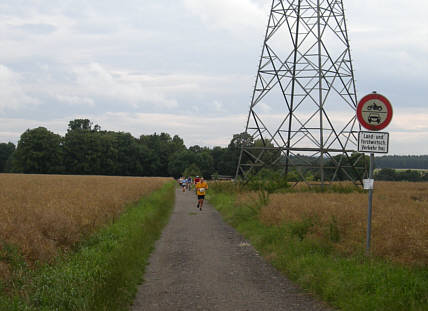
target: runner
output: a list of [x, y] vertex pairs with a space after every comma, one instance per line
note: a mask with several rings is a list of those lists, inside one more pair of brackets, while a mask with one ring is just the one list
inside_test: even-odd
[[192, 182], [192, 177], [189, 176], [187, 179], [187, 185], [189, 192], [191, 190]]
[[199, 208], [201, 212], [202, 210], [203, 204], [206, 192], [207, 188], [208, 190], [208, 185], [205, 181], [203, 177], [201, 177], [199, 182], [195, 185], [198, 198], [198, 201], [197, 208]]
[[183, 177], [182, 180], [181, 187], [182, 185], [182, 190], [184, 193], [186, 189], [187, 179]]

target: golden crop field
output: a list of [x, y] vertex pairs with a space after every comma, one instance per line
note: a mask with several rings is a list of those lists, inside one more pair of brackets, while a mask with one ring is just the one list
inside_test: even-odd
[[[166, 178], [112, 177], [100, 176], [76, 176], [0, 174], [0, 248], [6, 243], [17, 246], [28, 261], [33, 262], [37, 260], [44, 262], [48, 261], [56, 255], [59, 249], [66, 250], [71, 247], [84, 236], [98, 228], [102, 225], [112, 221], [122, 212], [126, 204], [133, 202], [159, 188], [170, 179]], [[0, 261], [0, 277], [7, 272], [7, 264]]]
[[[372, 242], [372, 254], [399, 263], [428, 266], [428, 183], [388, 182], [376, 182], [373, 199]], [[267, 224], [279, 224], [286, 221], [301, 221], [310, 219], [313, 225], [309, 234], [312, 238], [323, 240], [331, 240], [331, 230], [338, 229], [338, 241], [334, 244], [337, 250], [345, 254], [365, 251], [366, 239], [368, 197], [367, 193], [321, 193], [300, 192], [296, 193], [271, 194], [268, 205], [262, 208], [260, 216], [262, 221]]]

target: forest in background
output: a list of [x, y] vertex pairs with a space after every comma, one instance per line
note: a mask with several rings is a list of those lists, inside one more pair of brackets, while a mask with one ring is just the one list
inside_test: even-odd
[[[126, 176], [169, 176], [178, 177], [182, 175], [191, 176], [201, 175], [209, 178], [214, 175], [234, 176], [240, 152], [240, 148], [243, 143], [256, 145], [261, 142], [255, 141], [246, 133], [235, 134], [227, 147], [217, 147], [210, 148], [197, 145], [186, 147], [182, 138], [177, 135], [172, 136], [167, 133], [142, 135], [138, 138], [133, 137], [130, 133], [109, 131], [103, 131], [99, 125], [94, 125], [89, 119], [76, 119], [69, 122], [67, 132], [63, 137], [50, 131], [43, 127], [29, 129], [22, 134], [16, 147], [13, 143], [0, 143], [0, 172], [43, 174], [107, 175]], [[375, 164], [380, 170], [376, 174], [379, 179], [386, 180], [400, 180], [427, 181], [428, 174], [421, 172], [404, 171], [404, 173], [394, 169], [428, 169], [428, 155], [414, 156], [388, 156], [376, 157]], [[275, 157], [274, 153], [265, 155]]]
[[221, 147], [208, 148], [196, 145], [186, 148], [183, 139], [176, 135], [172, 136], [166, 133], [147, 135], [142, 135], [138, 138], [133, 137], [130, 133], [109, 131], [103, 131], [99, 125], [94, 125], [89, 119], [76, 119], [69, 122], [67, 132], [64, 137], [54, 133], [43, 127], [29, 129], [22, 134], [16, 147], [13, 143], [0, 143], [0, 172], [42, 174], [106, 175], [125, 176], [162, 176], [200, 175], [209, 177], [214, 174], [234, 176], [240, 150], [240, 135], [234, 135], [229, 145], [225, 148]]
[[376, 167], [382, 169], [382, 168], [401, 169], [428, 169], [428, 155], [384, 155], [386, 156], [376, 157]]

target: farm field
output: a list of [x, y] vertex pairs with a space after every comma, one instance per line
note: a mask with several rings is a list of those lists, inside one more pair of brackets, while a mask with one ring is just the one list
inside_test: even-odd
[[[126, 204], [136, 201], [141, 197], [161, 188], [170, 178], [110, 177], [102, 176], [75, 176], [0, 174], [0, 237], [1, 243], [0, 254], [2, 258], [6, 258], [5, 249], [11, 246], [16, 247], [30, 265], [36, 261], [48, 262], [61, 251], [69, 251], [83, 237], [88, 235], [105, 224], [114, 222], [123, 210]], [[2, 260], [0, 264], [0, 277], [7, 278], [9, 271], [8, 261]]]
[[237, 187], [229, 183], [211, 183], [208, 200], [219, 210], [223, 217], [243, 235], [275, 267], [305, 289], [317, 295], [324, 301], [340, 310], [353, 311], [377, 310], [382, 311], [420, 311], [428, 309], [428, 227], [427, 223], [428, 209], [428, 183], [388, 182], [375, 182], [373, 207], [372, 240], [371, 256], [365, 255], [368, 195], [362, 191], [354, 191], [346, 184], [338, 184], [323, 193], [303, 187], [284, 190], [274, 193], [248, 191], [246, 187]]
[[[344, 254], [362, 253], [365, 248], [367, 221], [368, 197], [367, 193], [356, 192], [348, 193], [329, 193], [293, 192], [291, 193], [279, 193], [270, 195], [268, 204], [261, 208], [259, 217], [262, 223], [269, 225], [279, 225], [287, 222], [300, 223], [303, 227], [306, 237], [323, 242], [333, 243], [335, 249]], [[376, 182], [373, 199], [372, 240], [372, 254], [391, 261], [408, 265], [428, 266], [428, 183], [392, 182]], [[255, 194], [241, 193], [238, 198], [238, 202], [253, 201]]]

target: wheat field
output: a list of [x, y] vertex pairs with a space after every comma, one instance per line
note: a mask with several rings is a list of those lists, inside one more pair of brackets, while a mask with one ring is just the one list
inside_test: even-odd
[[[143, 196], [158, 189], [167, 182], [169, 178], [110, 177], [102, 176], [75, 176], [0, 174], [0, 254], [3, 259], [4, 245], [13, 245], [19, 248], [25, 259], [30, 263], [38, 261], [47, 262], [56, 256], [59, 251], [67, 251], [84, 236], [92, 232], [104, 224], [111, 222], [122, 212], [126, 204], [136, 201]], [[5, 276], [8, 272], [8, 264], [4, 261], [0, 261], [0, 276]]]
[[[428, 183], [388, 182], [376, 182], [373, 198], [372, 243], [372, 254], [394, 262], [413, 265], [428, 266]], [[333, 245], [337, 250], [345, 254], [360, 253], [365, 249], [366, 237], [368, 202], [368, 193], [320, 193], [298, 192], [296, 193], [272, 194], [267, 205], [261, 209], [260, 218], [265, 224], [280, 224], [285, 222], [309, 220], [313, 223], [308, 233], [312, 238], [331, 242], [331, 228], [338, 229], [337, 239]], [[239, 198], [238, 202], [248, 200], [250, 195], [254, 201], [254, 194], [240, 194], [245, 198]]]

